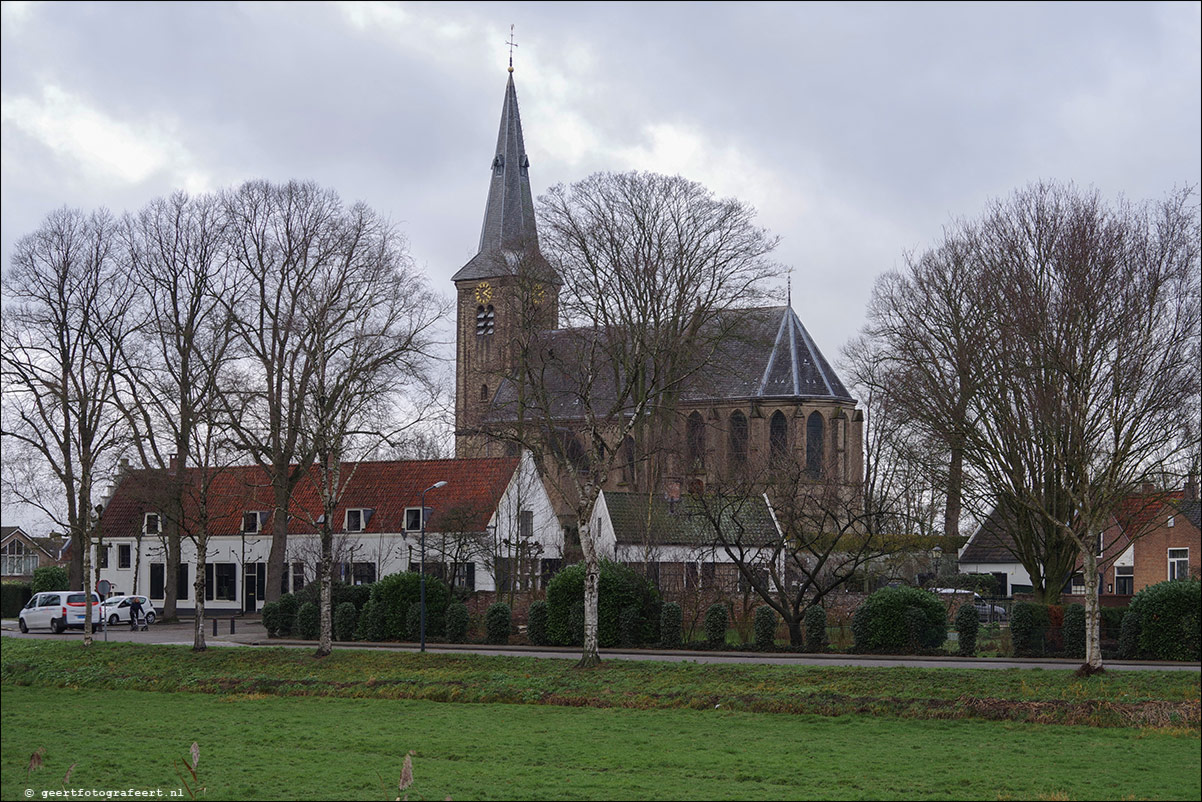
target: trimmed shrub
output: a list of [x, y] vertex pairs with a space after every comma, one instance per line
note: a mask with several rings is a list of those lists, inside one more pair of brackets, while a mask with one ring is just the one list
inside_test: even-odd
[[1121, 628], [1118, 643], [1118, 656], [1122, 659], [1136, 659], [1139, 654], [1139, 642], [1141, 627], [1139, 611], [1128, 609], [1122, 619]]
[[33, 571], [31, 586], [31, 594], [50, 591], [62, 591], [69, 590], [69, 576], [66, 568], [58, 566], [42, 566]]
[[1047, 652], [1046, 635], [1049, 625], [1048, 606], [1030, 602], [1020, 602], [1014, 605], [1010, 623], [1010, 630], [1014, 657], [1035, 657], [1042, 656]]
[[359, 640], [376, 642], [388, 639], [386, 625], [385, 606], [369, 599], [361, 611], [355, 633], [355, 638]]
[[[421, 607], [420, 602], [409, 605], [406, 612], [404, 628], [401, 640], [417, 642], [421, 636]], [[430, 630], [427, 610], [426, 632], [429, 636]]]
[[813, 605], [807, 609], [804, 620], [806, 649], [809, 652], [825, 652], [829, 644], [827, 629], [827, 619], [825, 609], [818, 605]]
[[[382, 578], [372, 586], [370, 599], [383, 607], [384, 620], [383, 638], [396, 639], [404, 637], [409, 634], [410, 607], [418, 604], [420, 600], [421, 575], [416, 572], [400, 572]], [[426, 592], [427, 636], [442, 637], [445, 633], [445, 613], [450, 597], [450, 591], [446, 583], [434, 576], [426, 575]]]
[[320, 607], [312, 602], [307, 601], [297, 609], [295, 629], [298, 636], [306, 640], [316, 640], [320, 633]]
[[775, 649], [775, 638], [778, 621], [777, 613], [768, 605], [761, 605], [755, 610], [754, 622], [755, 644], [758, 651], [771, 651]]
[[508, 643], [511, 630], [511, 611], [509, 606], [502, 602], [495, 602], [487, 609], [485, 618], [486, 638], [488, 644], [503, 645]]
[[1140, 630], [1138, 645], [1139, 656], [1150, 659], [1190, 661], [1202, 661], [1202, 637], [1200, 615], [1202, 608], [1202, 583], [1198, 580], [1170, 580], [1143, 588], [1131, 599], [1130, 610], [1139, 614]]
[[1063, 653], [1068, 657], [1078, 659], [1084, 659], [1086, 650], [1086, 612], [1083, 605], [1075, 603], [1065, 608], [1063, 618], [1062, 630], [1063, 640]]
[[675, 649], [681, 647], [682, 631], [682, 608], [677, 602], [667, 602], [662, 605], [660, 620], [660, 644], [666, 648]]
[[353, 602], [344, 601], [335, 608], [333, 618], [333, 630], [334, 638], [339, 641], [353, 641], [358, 617], [358, 613]]
[[467, 607], [463, 602], [455, 601], [448, 606], [446, 613], [446, 639], [452, 643], [466, 643], [469, 624], [469, 612]]
[[[336, 610], [344, 602], [352, 602], [360, 614], [370, 596], [373, 585], [349, 585], [334, 579], [331, 583], [331, 601], [332, 609]], [[300, 604], [310, 600], [320, 606], [320, 582], [315, 580], [293, 594]]]
[[269, 638], [273, 638], [280, 637], [281, 619], [281, 613], [279, 601], [265, 603], [261, 609], [261, 619]]
[[886, 587], [875, 592], [858, 607], [854, 613], [852, 629], [855, 651], [863, 653], [921, 653], [935, 650], [942, 646], [947, 636], [947, 618], [944, 604], [937, 595], [923, 589], [911, 587]]
[[547, 604], [543, 599], [532, 603], [528, 611], [527, 634], [530, 641], [533, 645], [542, 646], [550, 645], [547, 628], [548, 613]]
[[32, 585], [29, 583], [7, 582], [0, 585], [0, 617], [7, 618], [17, 618], [21, 610], [32, 596]]
[[979, 621], [976, 607], [970, 603], [960, 605], [955, 618], [955, 624], [958, 635], [958, 652], [960, 656], [970, 657], [975, 655], [979, 628]]
[[708, 609], [704, 621], [704, 630], [707, 644], [711, 648], [722, 648], [725, 644], [729, 618], [726, 604], [722, 602], [713, 603]]
[[[598, 609], [598, 643], [601, 648], [615, 647], [621, 640], [621, 615], [624, 608], [635, 607], [639, 612], [636, 643], [650, 642], [657, 638], [660, 599], [658, 592], [645, 577], [627, 566], [603, 559], [600, 566]], [[583, 645], [583, 615], [581, 611], [579, 632], [576, 625], [575, 606], [578, 602], [583, 610], [585, 567], [579, 563], [565, 568], [554, 576], [547, 588], [547, 635], [552, 645], [563, 646]]]
[[[279, 636], [287, 638], [299, 632], [296, 621], [301, 602], [294, 594], [283, 594], [278, 601], [279, 607]], [[311, 603], [320, 604], [315, 600], [305, 600]]]
[[619, 618], [619, 644], [625, 647], [635, 646], [642, 641], [642, 621], [639, 608], [632, 605], [622, 609]]

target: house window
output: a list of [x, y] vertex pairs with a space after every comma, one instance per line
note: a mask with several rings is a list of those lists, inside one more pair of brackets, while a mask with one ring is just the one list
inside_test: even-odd
[[453, 587], [462, 588], [471, 591], [475, 591], [475, 567], [474, 562], [453, 562], [451, 565], [451, 571], [450, 582]]
[[292, 562], [292, 591], [296, 592], [302, 589], [305, 585], [305, 567], [303, 562]]
[[189, 599], [189, 565], [185, 562], [181, 561], [177, 569], [176, 586], [177, 600], [185, 601]]
[[131, 568], [132, 558], [132, 547], [128, 544], [118, 544], [118, 569], [127, 569]]
[[729, 450], [730, 456], [729, 463], [730, 469], [734, 472], [744, 472], [747, 466], [748, 444], [748, 422], [746, 416], [737, 410], [729, 417]]
[[262, 524], [265, 519], [266, 513], [252, 511], [243, 513], [242, 528], [242, 532], [246, 534], [254, 534], [261, 531]]
[[1115, 592], [1119, 595], [1132, 595], [1134, 591], [1133, 582], [1133, 574], [1134, 570], [1133, 566], [1115, 566]]
[[369, 509], [347, 509], [345, 513], [345, 532], [360, 532], [365, 531], [372, 515], [373, 510]]
[[149, 512], [144, 515], [144, 528], [143, 533], [146, 535], [157, 535], [161, 533], [161, 519], [158, 513]]
[[562, 568], [562, 559], [542, 559], [540, 566], [540, 587], [545, 590], [552, 579]]
[[519, 517], [519, 538], [524, 541], [529, 541], [533, 538], [534, 532], [534, 513], [530, 510], [521, 510]]
[[787, 457], [788, 447], [788, 425], [784, 414], [778, 410], [770, 418], [770, 458], [773, 465], [779, 466], [783, 464]]
[[1098, 532], [1096, 538], [1096, 556], [1101, 559], [1104, 555], [1105, 549], [1104, 537], [1104, 533]]
[[534, 586], [534, 561], [515, 558], [496, 556], [495, 561], [497, 590], [501, 592], [531, 590]]
[[421, 508], [410, 507], [405, 509], [405, 530], [409, 532], [419, 532], [422, 528], [422, 512]]
[[821, 413], [815, 411], [808, 416], [806, 426], [806, 473], [812, 478], [820, 478], [823, 474], [825, 451], [824, 445], [825, 429], [825, 423]]
[[152, 562], [150, 565], [150, 583], [149, 596], [153, 599], [163, 599], [165, 596], [165, 565], [160, 562]]
[[376, 566], [374, 562], [354, 562], [352, 569], [352, 575], [351, 584], [358, 585], [365, 585], [374, 583], [376, 580]]
[[689, 471], [699, 471], [704, 470], [706, 445], [705, 440], [705, 425], [701, 415], [697, 412], [693, 412], [688, 416], [686, 424], [686, 460]]
[[3, 576], [32, 576], [38, 565], [38, 557], [35, 551], [14, 537], [9, 543], [4, 546], [3, 555]]
[[1167, 550], [1168, 558], [1168, 580], [1189, 579], [1189, 548], [1175, 548]]
[[110, 546], [97, 546], [97, 558], [98, 568], [103, 569], [109, 568], [109, 556]]
[[1078, 573], [1073, 575], [1070, 580], [1070, 593], [1073, 595], [1085, 595], [1086, 589], [1083, 574]]
[[236, 563], [216, 563], [214, 567], [214, 588], [216, 600], [227, 601], [236, 601]]
[[1166, 527], [1175, 527], [1175, 516], [1168, 516], [1166, 523]]

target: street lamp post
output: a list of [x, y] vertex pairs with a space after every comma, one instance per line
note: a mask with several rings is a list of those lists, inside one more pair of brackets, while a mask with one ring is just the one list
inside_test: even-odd
[[421, 506], [420, 510], [421, 522], [420, 547], [420, 651], [424, 653], [426, 648], [426, 604], [424, 559], [425, 555], [426, 509], [424, 499], [427, 492], [445, 486], [447, 481], [439, 481], [421, 492]]

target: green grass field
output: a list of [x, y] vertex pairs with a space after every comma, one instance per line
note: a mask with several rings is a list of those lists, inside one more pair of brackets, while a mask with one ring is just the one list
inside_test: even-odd
[[[5, 799], [49, 798], [46, 792], [80, 789], [180, 792], [183, 761], [193, 741], [199, 743], [203, 799], [393, 799], [405, 752], [415, 751], [412, 799], [912, 799], [1198, 799], [1201, 795], [1198, 672], [1117, 672], [1083, 681], [1064, 671], [718, 665], [611, 661], [583, 672], [568, 661], [344, 650], [317, 661], [307, 649], [212, 649], [198, 655], [183, 647], [38, 641], [5, 639], [0, 654], [2, 705], [0, 795]], [[26, 776], [31, 754], [41, 748], [43, 767]]]
[[[182, 787], [172, 762], [181, 762], [194, 740], [200, 747], [199, 775], [207, 799], [394, 799], [404, 753], [415, 751], [411, 799], [850, 799], [1198, 799], [1199, 737], [1192, 731], [1076, 727], [971, 721], [922, 721], [864, 716], [822, 716], [683, 710], [635, 710], [358, 699], [305, 698], [5, 687], [3, 694], [3, 799], [23, 799], [26, 790], [62, 789], [60, 778], [75, 763], [68, 788], [169, 790]], [[28, 757], [37, 747], [45, 747], [44, 767], [25, 780]]]

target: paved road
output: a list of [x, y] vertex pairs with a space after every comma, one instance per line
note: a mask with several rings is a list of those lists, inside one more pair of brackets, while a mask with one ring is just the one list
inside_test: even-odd
[[[678, 652], [651, 650], [601, 650], [602, 659], [647, 660], [673, 662], [848, 666], [892, 666], [999, 669], [1012, 668], [1058, 670], [1076, 670], [1081, 661], [1056, 659], [1020, 660], [989, 658], [946, 658], [831, 655], [764, 654], [736, 652]], [[268, 639], [259, 619], [218, 618], [218, 635], [214, 637], [211, 620], [206, 626], [206, 643], [211, 646], [269, 645], [296, 648], [314, 648], [312, 643]], [[181, 623], [152, 625], [146, 632], [131, 632], [127, 627], [110, 629], [106, 635], [110, 642], [130, 642], [193, 645], [193, 625], [190, 620]], [[440, 645], [428, 645], [427, 651], [433, 653], [470, 653], [575, 660], [579, 655], [579, 650], [516, 646]], [[1107, 661], [1106, 668], [1112, 670], [1139, 670], [1202, 671], [1202, 663], [1187, 664], [1146, 661]], [[19, 634], [15, 621], [5, 620], [2, 624], [4, 637], [62, 640], [83, 638], [80, 631], [71, 630], [61, 635], [45, 633]], [[393, 651], [418, 651], [416, 644], [356, 644], [337, 645], [341, 649], [381, 649]], [[100, 632], [94, 636], [97, 641], [105, 641], [106, 633]], [[232, 619], [236, 632], [229, 632]]]

